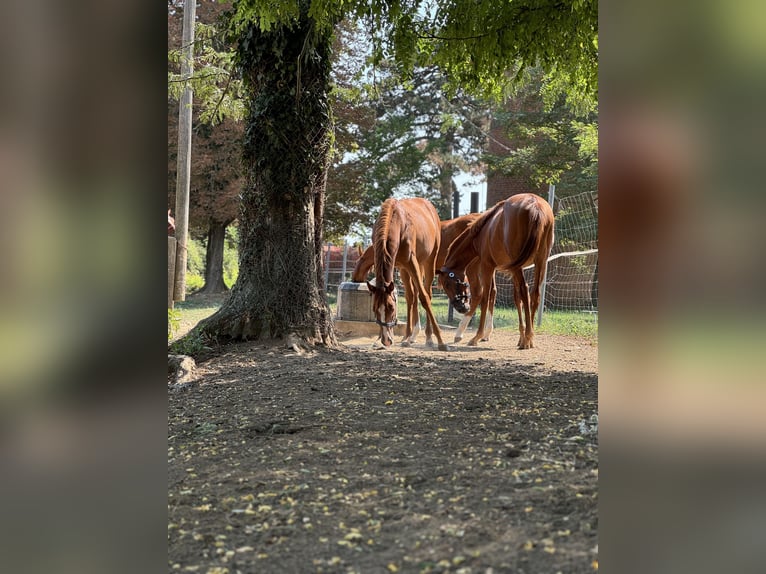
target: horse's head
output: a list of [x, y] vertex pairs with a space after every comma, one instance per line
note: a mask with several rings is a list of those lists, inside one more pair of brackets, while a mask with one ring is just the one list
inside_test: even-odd
[[453, 306], [460, 314], [468, 312], [468, 305], [470, 301], [470, 294], [469, 285], [466, 280], [465, 275], [459, 276], [454, 272], [443, 266], [437, 273], [439, 278], [439, 282], [447, 295]]
[[376, 319], [381, 328], [381, 343], [385, 346], [390, 346], [393, 342], [393, 327], [397, 325], [397, 297], [395, 285], [393, 281], [389, 283], [379, 286], [373, 284], [368, 281], [367, 283], [369, 291], [373, 299], [373, 307]]

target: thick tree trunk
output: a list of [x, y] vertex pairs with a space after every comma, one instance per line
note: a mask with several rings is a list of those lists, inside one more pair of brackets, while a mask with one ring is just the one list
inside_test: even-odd
[[203, 288], [198, 292], [206, 294], [215, 294], [222, 293], [228, 290], [224, 281], [223, 270], [225, 239], [227, 223], [211, 222], [208, 234], [207, 243], [205, 275], [205, 282]]
[[328, 101], [331, 35], [319, 31], [305, 14], [309, 3], [305, 3], [303, 16], [293, 28], [279, 27], [263, 33], [256, 25], [243, 33], [237, 50], [249, 92], [249, 113], [245, 130], [244, 155], [247, 180], [242, 197], [240, 227], [239, 277], [223, 307], [198, 327], [204, 334], [220, 341], [235, 339], [288, 338], [306, 343], [333, 346], [337, 343], [324, 290], [321, 258], [325, 184], [330, 148], [332, 125]]

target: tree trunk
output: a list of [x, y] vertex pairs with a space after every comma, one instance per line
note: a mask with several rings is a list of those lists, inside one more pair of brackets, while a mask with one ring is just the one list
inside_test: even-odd
[[297, 24], [264, 32], [255, 25], [243, 31], [238, 44], [238, 56], [248, 91], [249, 107], [243, 150], [246, 181], [242, 196], [240, 226], [239, 277], [222, 309], [198, 326], [202, 333], [220, 342], [235, 339], [287, 338], [305, 343], [335, 346], [337, 342], [324, 290], [321, 257], [325, 186], [332, 132], [332, 123], [328, 103], [331, 39], [329, 32], [323, 32], [307, 17], [308, 2], [302, 4], [302, 14]]
[[225, 284], [223, 274], [224, 252], [226, 230], [227, 224], [219, 222], [211, 222], [208, 234], [206, 255], [205, 278], [205, 282], [203, 288], [198, 292], [206, 294], [215, 294], [222, 293], [228, 290]]
[[443, 151], [444, 155], [440, 169], [439, 177], [440, 195], [437, 211], [441, 220], [447, 220], [454, 217], [453, 210], [453, 193], [456, 187], [453, 180], [455, 169], [452, 159], [454, 148], [454, 130], [450, 129], [444, 135], [445, 146]]

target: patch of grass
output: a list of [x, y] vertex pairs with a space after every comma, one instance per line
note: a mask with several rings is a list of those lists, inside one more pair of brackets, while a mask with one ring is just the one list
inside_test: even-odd
[[[598, 334], [598, 314], [590, 312], [564, 311], [554, 311], [546, 310], [543, 314], [542, 324], [539, 328], [535, 325], [536, 331], [553, 334], [578, 336], [596, 340]], [[497, 306], [493, 318], [494, 328], [499, 329], [518, 329], [518, 314], [514, 307]], [[457, 326], [463, 316], [455, 311], [453, 315], [453, 321], [448, 322], [448, 299], [436, 295], [431, 305], [438, 323], [448, 325]], [[398, 301], [399, 317], [403, 319], [406, 315], [406, 305], [403, 297]], [[477, 328], [480, 318], [480, 310], [477, 311], [470, 324], [470, 328]], [[425, 323], [425, 313], [421, 310], [421, 321]]]
[[181, 302], [176, 302], [173, 312], [177, 314], [178, 320], [178, 325], [173, 334], [172, 338], [177, 339], [189, 332], [194, 326], [202, 320], [210, 316], [219, 309], [225, 295], [198, 296], [192, 296]]
[[203, 352], [211, 350], [211, 348], [205, 344], [203, 336], [197, 332], [193, 332], [171, 343], [169, 349], [172, 353], [196, 357], [200, 356]]
[[[538, 332], [562, 335], [573, 335], [595, 340], [598, 336], [598, 312], [556, 311], [545, 310], [540, 328], [535, 327]], [[178, 336], [185, 334], [201, 320], [210, 316], [219, 309], [223, 296], [191, 297], [185, 301], [176, 303], [176, 309], [179, 314]], [[494, 323], [495, 329], [518, 329], [518, 315], [514, 307], [495, 307]], [[440, 324], [457, 326], [462, 318], [461, 314], [453, 312], [453, 322], [448, 322], [448, 300], [436, 294], [432, 306], [437, 320]], [[399, 318], [403, 320], [406, 316], [406, 305], [404, 297], [400, 297], [398, 303]], [[334, 315], [336, 311], [337, 294], [331, 291], [328, 294], [328, 301]], [[469, 328], [477, 328], [481, 313], [478, 310], [471, 323]], [[421, 310], [421, 322], [425, 325], [425, 313]]]
[[598, 312], [556, 311], [547, 311], [544, 312], [541, 326], [539, 330], [546, 333], [568, 335], [574, 335], [596, 340], [598, 336]]

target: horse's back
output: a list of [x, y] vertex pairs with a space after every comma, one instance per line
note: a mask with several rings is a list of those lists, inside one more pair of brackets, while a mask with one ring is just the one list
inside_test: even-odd
[[496, 210], [480, 231], [481, 258], [491, 258], [497, 267], [509, 270], [514, 267], [530, 264], [540, 249], [550, 248], [553, 229], [553, 212], [548, 202], [536, 194], [524, 193], [511, 196], [503, 201], [502, 207]]

